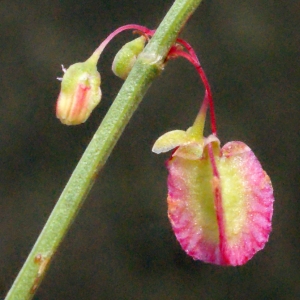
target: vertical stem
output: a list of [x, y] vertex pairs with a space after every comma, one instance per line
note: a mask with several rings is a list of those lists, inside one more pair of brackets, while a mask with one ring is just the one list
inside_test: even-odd
[[27, 259], [6, 297], [5, 300], [24, 300], [31, 299], [39, 286], [53, 257], [86, 197], [94, 182], [97, 174], [103, 166], [120, 136], [153, 80], [159, 75], [165, 58], [170, 48], [175, 41], [180, 31], [190, 16], [201, 2], [201, 0], [176, 0], [157, 30], [153, 37], [140, 56], [108, 112], [83, 155], [73, 173]]

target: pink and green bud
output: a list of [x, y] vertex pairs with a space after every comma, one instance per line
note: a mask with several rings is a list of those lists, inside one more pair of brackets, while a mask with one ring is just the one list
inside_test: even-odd
[[186, 253], [195, 259], [220, 265], [242, 265], [252, 258], [255, 253], [263, 248], [268, 239], [271, 229], [271, 222], [273, 211], [273, 191], [270, 179], [254, 154], [248, 146], [241, 142], [230, 142], [221, 148], [219, 141], [214, 134], [204, 139], [198, 129], [202, 130], [204, 123], [204, 115], [200, 113], [193, 126], [186, 131], [176, 130], [165, 134], [157, 140], [153, 147], [153, 152], [160, 153], [175, 149], [167, 164], [168, 172], [168, 216], [177, 239]]
[[97, 106], [101, 99], [101, 90], [100, 88], [101, 78], [96, 66], [99, 59], [103, 51], [107, 45], [116, 35], [125, 30], [135, 30], [145, 35], [138, 38], [124, 45], [115, 58], [112, 69], [116, 75], [124, 79], [127, 77], [133, 66], [138, 56], [144, 48], [147, 37], [152, 36], [155, 31], [136, 24], [128, 24], [117, 29], [110, 34], [98, 47], [87, 61], [74, 64], [70, 66], [67, 70], [63, 68], [64, 74], [61, 85], [61, 89], [56, 106], [56, 115], [64, 125], [76, 125], [85, 122], [95, 107]]
[[130, 72], [138, 56], [143, 50], [145, 46], [146, 38], [147, 37], [141, 36], [140, 37], [135, 39], [132, 41], [125, 44], [119, 51], [116, 55], [113, 62], [112, 66], [112, 70], [115, 75], [125, 80]]
[[99, 72], [97, 70], [98, 55], [92, 55], [87, 61], [73, 64], [66, 70], [63, 69], [65, 73], [62, 79], [61, 89], [56, 106], [56, 115], [64, 125], [77, 125], [85, 122], [93, 110], [99, 103], [101, 99], [101, 91], [100, 87], [101, 79]]

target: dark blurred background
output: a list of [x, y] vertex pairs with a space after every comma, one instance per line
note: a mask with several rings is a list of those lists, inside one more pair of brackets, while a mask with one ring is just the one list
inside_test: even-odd
[[[173, 234], [167, 218], [165, 161], [170, 154], [157, 156], [150, 151], [154, 141], [164, 132], [174, 129], [186, 129], [192, 124], [203, 96], [203, 88], [193, 67], [182, 59], [171, 61], [150, 89], [115, 148], [57, 254], [46, 277], [34, 299], [52, 300], [57, 299], [248, 299], [300, 299], [300, 263], [299, 118], [299, 25], [300, 1], [204, 1], [184, 28], [181, 36], [193, 45], [200, 58], [212, 86], [216, 108], [218, 131], [222, 143], [233, 140], [242, 140], [251, 147], [272, 179], [276, 198], [272, 232], [268, 245], [243, 267], [219, 267], [192, 260], [182, 251]], [[67, 66], [86, 59], [108, 34], [122, 24], [137, 23], [155, 29], [174, 1], [58, 0], [47, 1], [25, 0], [0, 0], [1, 73], [0, 116], [0, 153], [1, 161], [0, 186], [0, 295], [4, 297], [36, 239], [71, 173], [122, 84], [110, 71], [111, 62], [118, 49], [133, 37], [130, 32], [122, 34], [108, 46], [102, 57], [99, 67], [102, 77], [103, 101], [84, 125], [75, 127], [62, 126], [55, 116], [54, 108], [61, 84], [55, 79], [62, 75], [60, 64]]]

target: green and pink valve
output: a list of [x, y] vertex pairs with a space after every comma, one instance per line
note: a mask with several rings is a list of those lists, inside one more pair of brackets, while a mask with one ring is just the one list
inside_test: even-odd
[[[186, 253], [195, 259], [214, 264], [235, 266], [245, 264], [258, 251], [264, 248], [270, 234], [274, 200], [272, 184], [269, 177], [254, 154], [248, 146], [242, 142], [236, 141], [228, 142], [221, 148], [217, 133], [214, 106], [210, 86], [193, 48], [185, 40], [177, 39], [176, 44], [172, 46], [166, 60], [178, 57], [183, 57], [193, 64], [204, 84], [205, 94], [200, 110], [192, 126], [185, 131], [181, 130], [175, 130], [165, 133], [155, 142], [152, 151], [157, 154], [173, 150], [172, 154], [166, 165], [169, 172], [168, 179], [168, 216], [177, 239]], [[112, 68], [114, 73], [122, 79], [126, 79], [140, 53], [143, 51], [146, 42], [151, 38], [155, 31], [139, 25], [129, 24], [117, 29], [104, 40], [87, 61], [74, 64], [67, 69], [63, 68], [64, 74], [56, 107], [56, 114], [63, 124], [76, 125], [85, 122], [93, 110], [99, 104], [101, 97], [100, 83], [101, 79], [96, 66], [103, 50], [113, 37], [124, 30], [134, 30], [141, 34], [140, 37], [124, 45], [115, 57]], [[209, 107], [212, 134], [207, 137], [203, 136], [206, 114]]]

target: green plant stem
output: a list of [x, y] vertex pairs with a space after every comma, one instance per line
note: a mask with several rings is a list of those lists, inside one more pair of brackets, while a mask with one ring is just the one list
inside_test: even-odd
[[155, 34], [140, 56], [131, 72], [87, 148], [79, 162], [61, 195], [48, 220], [28, 257], [6, 297], [5, 300], [22, 300], [31, 299], [41, 282], [50, 263], [52, 258], [79, 210], [92, 186], [99, 171], [103, 166], [120, 136], [153, 80], [158, 76], [163, 66], [164, 60], [170, 48], [175, 41], [180, 31], [189, 17], [200, 3], [202, 0], [176, 0], [173, 5], [158, 28]]

